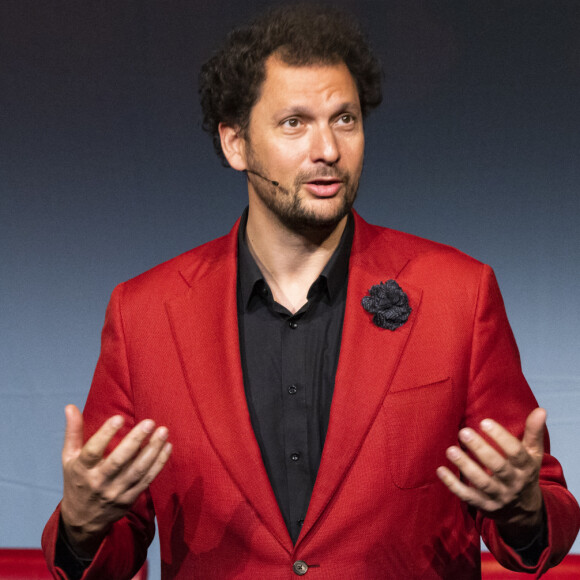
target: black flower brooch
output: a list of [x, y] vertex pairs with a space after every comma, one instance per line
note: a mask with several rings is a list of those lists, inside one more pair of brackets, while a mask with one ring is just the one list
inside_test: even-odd
[[395, 280], [391, 279], [384, 283], [372, 286], [368, 292], [368, 296], [363, 297], [362, 301], [362, 305], [367, 312], [373, 314], [373, 323], [379, 327], [393, 331], [404, 324], [407, 320], [412, 310], [409, 305], [407, 296]]

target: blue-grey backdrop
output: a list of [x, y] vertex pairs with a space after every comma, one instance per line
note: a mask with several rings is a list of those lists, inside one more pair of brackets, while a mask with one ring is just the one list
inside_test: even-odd
[[[108, 297], [115, 284], [228, 230], [245, 206], [245, 181], [238, 173], [221, 167], [201, 126], [196, 83], [199, 68], [231, 26], [268, 6], [268, 1], [135, 0], [78, 2], [62, 0], [3, 0], [0, 6], [0, 249], [1, 253], [0, 414], [0, 546], [38, 546], [43, 525], [61, 494], [60, 452], [66, 402], [83, 406], [99, 349], [99, 334]], [[580, 188], [580, 3], [576, 0], [444, 0], [433, 2], [416, 0], [336, 1], [359, 16], [385, 67], [385, 104], [368, 119], [366, 168], [357, 208], [367, 220], [454, 245], [495, 267], [521, 353], [524, 369], [540, 403], [548, 409], [554, 454], [563, 462], [571, 489], [580, 496], [579, 423], [580, 406], [579, 305], [578, 301]], [[152, 548], [152, 579], [159, 578], [158, 551]]]

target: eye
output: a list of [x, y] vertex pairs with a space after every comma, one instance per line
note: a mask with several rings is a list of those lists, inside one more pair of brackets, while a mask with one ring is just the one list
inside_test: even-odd
[[341, 124], [345, 125], [349, 125], [354, 123], [356, 119], [355, 118], [352, 114], [348, 113], [344, 113], [338, 117], [338, 122]]
[[301, 123], [300, 119], [296, 117], [290, 117], [292, 118], [285, 119], [282, 123], [283, 126], [294, 129], [299, 127]]

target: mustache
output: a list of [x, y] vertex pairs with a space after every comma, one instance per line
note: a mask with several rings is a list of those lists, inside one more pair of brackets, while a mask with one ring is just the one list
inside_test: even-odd
[[330, 178], [345, 182], [350, 181], [350, 176], [347, 171], [343, 171], [337, 168], [329, 167], [323, 167], [313, 171], [306, 171], [300, 172], [296, 175], [295, 182], [297, 184], [305, 183], [322, 178]]

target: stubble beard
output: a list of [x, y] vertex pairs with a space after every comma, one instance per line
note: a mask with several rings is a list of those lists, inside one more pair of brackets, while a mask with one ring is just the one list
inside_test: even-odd
[[[252, 187], [262, 202], [277, 218], [286, 228], [299, 233], [332, 231], [350, 211], [357, 196], [359, 181], [353, 179], [350, 173], [331, 167], [326, 167], [311, 173], [301, 172], [297, 175], [291, 188], [287, 188], [280, 184], [275, 186], [267, 181], [271, 178], [256, 159], [249, 160], [253, 170], [266, 177], [266, 180], [257, 176], [252, 176]], [[307, 207], [300, 195], [300, 190], [305, 183], [311, 180], [323, 177], [333, 177], [341, 180], [343, 191], [341, 195], [339, 205], [335, 207], [332, 213], [322, 213]]]

